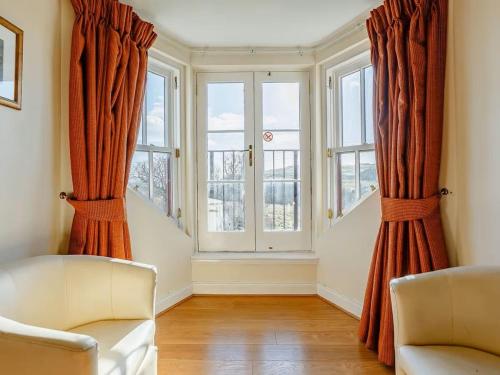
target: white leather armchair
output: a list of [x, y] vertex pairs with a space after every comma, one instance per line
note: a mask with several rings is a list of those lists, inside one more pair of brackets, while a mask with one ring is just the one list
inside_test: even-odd
[[462, 374], [487, 375], [500, 374], [500, 267], [486, 266], [453, 268], [395, 279], [390, 284], [394, 326], [396, 362], [396, 375], [458, 375]]
[[156, 280], [156, 271], [154, 267], [131, 262], [102, 257], [86, 256], [54, 256], [35, 257], [0, 265], [0, 374], [75, 375], [137, 375], [156, 374], [157, 349], [154, 343], [155, 326], [154, 317], [154, 307]]

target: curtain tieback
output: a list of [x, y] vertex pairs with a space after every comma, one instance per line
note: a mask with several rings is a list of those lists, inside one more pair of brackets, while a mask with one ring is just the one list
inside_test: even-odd
[[427, 198], [421, 199], [410, 199], [388, 198], [383, 197], [381, 200], [382, 216], [382, 220], [388, 222], [397, 222], [417, 220], [425, 218], [429, 216], [439, 207], [440, 195], [434, 195]]
[[118, 198], [98, 200], [75, 200], [67, 197], [67, 202], [72, 205], [77, 213], [88, 219], [100, 221], [118, 222], [122, 222], [126, 221], [126, 215], [125, 198]]

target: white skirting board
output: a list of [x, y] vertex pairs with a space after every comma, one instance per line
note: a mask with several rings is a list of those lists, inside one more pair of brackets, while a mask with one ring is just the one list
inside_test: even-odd
[[333, 304], [359, 318], [361, 317], [362, 309], [362, 303], [356, 300], [351, 299], [343, 295], [332, 289], [321, 284], [317, 284], [317, 294], [321, 297], [327, 300]]
[[193, 294], [193, 288], [191, 284], [181, 289], [173, 292], [161, 298], [157, 298], [155, 305], [155, 313], [158, 314], [164, 311], [178, 303], [183, 300], [189, 297]]
[[259, 294], [266, 295], [264, 294], [302, 295], [312, 295], [316, 294], [316, 285], [312, 283], [240, 283], [236, 282], [232, 283], [206, 282], [193, 282], [193, 294]]

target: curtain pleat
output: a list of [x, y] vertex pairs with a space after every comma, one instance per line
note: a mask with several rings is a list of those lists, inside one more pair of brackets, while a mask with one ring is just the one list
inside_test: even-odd
[[73, 195], [68, 201], [75, 209], [68, 253], [109, 256], [118, 258], [131, 259], [130, 239], [126, 217], [125, 196], [131, 161], [135, 147], [140, 120], [140, 113], [143, 102], [147, 69], [147, 52], [156, 37], [151, 24], [143, 21], [134, 13], [132, 7], [122, 4], [116, 0], [72, 0], [76, 18], [73, 27], [70, 69], [69, 128], [71, 166], [73, 185]]
[[394, 365], [394, 338], [389, 283], [392, 278], [440, 269], [448, 267], [448, 260], [443, 233], [439, 205], [439, 180], [443, 119], [447, 16], [447, 0], [386, 0], [383, 5], [372, 11], [367, 23], [368, 34], [371, 41], [371, 53], [374, 70], [374, 95], [375, 143], [378, 177], [382, 202], [382, 219], [375, 246], [369, 274], [359, 332], [360, 339], [371, 349], [378, 351], [379, 360], [388, 365]]

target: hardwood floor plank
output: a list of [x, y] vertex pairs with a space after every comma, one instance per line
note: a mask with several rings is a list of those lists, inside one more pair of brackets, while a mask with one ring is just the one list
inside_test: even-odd
[[344, 325], [357, 332], [357, 326], [353, 327], [352, 323], [353, 319], [348, 316], [344, 315], [334, 318], [336, 319], [318, 320], [291, 319], [280, 321], [273, 320], [235, 319], [208, 319], [190, 320], [168, 319], [163, 319], [157, 329], [158, 332], [169, 331], [173, 329], [181, 329], [188, 330], [192, 332], [199, 330], [214, 329], [214, 330], [223, 329], [269, 330], [284, 331], [321, 332], [334, 330]]
[[378, 365], [371, 363], [357, 363], [338, 361], [269, 361], [267, 362], [257, 362], [253, 363], [252, 374], [257, 375], [323, 375], [350, 374], [357, 375], [370, 374], [390, 374], [387, 369], [383, 368], [382, 365]]
[[338, 329], [313, 332], [301, 331], [276, 331], [276, 338], [277, 344], [300, 344], [304, 345], [311, 344], [318, 344], [351, 345], [356, 345], [358, 342], [357, 333], [351, 328], [336, 328]]
[[172, 327], [172, 328], [157, 334], [157, 342], [163, 344], [201, 344], [205, 343], [220, 344], [276, 344], [276, 337], [275, 332], [265, 329], [253, 329], [237, 328], [231, 329], [206, 327], [198, 329], [194, 331], [188, 328], [180, 328]]
[[364, 348], [361, 344], [353, 345], [344, 345], [340, 346], [336, 345], [242, 345], [220, 344], [158, 344], [161, 358], [169, 359], [190, 360], [211, 360], [228, 361], [239, 360], [243, 361], [247, 360], [252, 361], [324, 361], [332, 360], [361, 361], [369, 361], [376, 362], [376, 355]]
[[313, 312], [306, 310], [297, 310], [281, 308], [279, 309], [260, 309], [257, 305], [256, 308], [239, 311], [232, 309], [225, 310], [223, 309], [203, 309], [199, 310], [189, 309], [184, 310], [176, 308], [164, 315], [167, 319], [180, 320], [218, 319], [223, 313], [227, 319], [243, 319], [266, 320], [319, 320], [334, 319], [342, 313], [336, 310], [323, 309]]
[[298, 306], [302, 308], [327, 307], [331, 306], [315, 296], [294, 296], [290, 297], [286, 296], [196, 296], [179, 306], [179, 309], [185, 309], [194, 308], [198, 309], [203, 308], [224, 308], [245, 307], [258, 305], [261, 306]]
[[252, 362], [238, 361], [200, 361], [178, 360], [174, 361], [170, 360], [160, 359], [158, 366], [158, 374], [179, 375], [198, 375], [202, 374], [207, 375], [252, 375]]
[[178, 375], [275, 375], [394, 374], [393, 370], [384, 366], [377, 361], [376, 354], [366, 349], [357, 339], [358, 321], [317, 297], [307, 296], [195, 296], [157, 318], [157, 332], [156, 341], [159, 349], [158, 374]]

